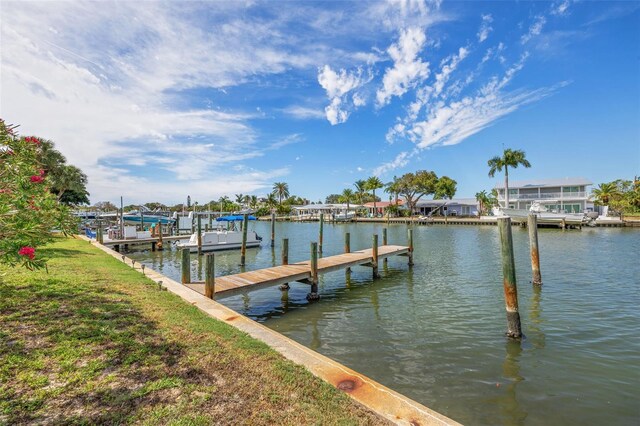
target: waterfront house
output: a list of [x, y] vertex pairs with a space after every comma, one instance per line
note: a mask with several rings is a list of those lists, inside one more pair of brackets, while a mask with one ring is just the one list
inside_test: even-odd
[[377, 201], [374, 206], [374, 202], [369, 202], [364, 204], [364, 207], [368, 209], [367, 215], [370, 217], [378, 216], [382, 216], [386, 215], [386, 211], [389, 206], [398, 206], [402, 208], [404, 204], [404, 200], [399, 199], [396, 201]]
[[[550, 211], [573, 213], [580, 213], [593, 210], [593, 203], [589, 199], [589, 188], [593, 183], [583, 177], [572, 178], [529, 180], [509, 182], [509, 207], [517, 209], [530, 209], [532, 202], [540, 202]], [[504, 182], [499, 182], [495, 187], [498, 193], [498, 201], [501, 207], [505, 207], [505, 193]]]
[[477, 200], [474, 198], [455, 198], [453, 199], [421, 199], [416, 204], [414, 212], [421, 215], [427, 215], [432, 214], [436, 215], [459, 216], [479, 216], [479, 206]]

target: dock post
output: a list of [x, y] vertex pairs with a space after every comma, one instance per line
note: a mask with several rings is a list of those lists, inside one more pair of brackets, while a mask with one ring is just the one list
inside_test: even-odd
[[151, 243], [151, 251], [154, 252], [156, 251], [156, 242], [154, 241], [152, 242]]
[[271, 214], [271, 247], [273, 248], [275, 244], [275, 214], [273, 211]]
[[540, 268], [539, 253], [538, 244], [537, 221], [537, 216], [534, 214], [528, 214], [528, 226], [530, 245], [530, 250], [532, 270], [532, 283], [535, 285], [540, 285], [542, 284]]
[[[346, 234], [345, 232], [344, 251], [345, 253], [349, 253], [351, 252], [350, 247], [350, 234], [348, 231]], [[351, 268], [346, 268], [346, 272], [351, 272]]]
[[213, 299], [215, 291], [215, 258], [213, 253], [208, 253], [205, 257], [205, 297]]
[[319, 217], [319, 234], [318, 251], [321, 255], [322, 254], [323, 240], [323, 230], [324, 214], [320, 212]]
[[500, 218], [497, 220], [500, 234], [503, 276], [503, 283], [506, 306], [507, 324], [507, 337], [518, 339], [522, 338], [521, 323], [518, 308], [516, 276], [511, 225], [511, 220], [508, 216], [507, 218]]
[[96, 237], [98, 243], [103, 244], [103, 237], [102, 222], [103, 221], [99, 220], [96, 234], [97, 239]]
[[310, 301], [319, 300], [318, 287], [318, 243], [312, 241], [310, 244], [311, 257], [310, 261], [311, 283], [311, 292], [307, 296], [307, 300]]
[[162, 251], [163, 249], [163, 230], [162, 225], [159, 221], [158, 224], [158, 236], [157, 249], [158, 251]]
[[141, 222], [141, 227], [140, 231], [143, 232], [144, 232], [145, 228], [144, 230], [144, 214], [141, 210], [140, 214]]
[[190, 252], [189, 248], [182, 248], [181, 255], [182, 255], [181, 268], [181, 280], [182, 284], [186, 284], [191, 282], [190, 271]]
[[[289, 242], [288, 238], [284, 238], [282, 241], [282, 249], [281, 256], [282, 262], [281, 260], [282, 265], [289, 265], [288, 260]], [[290, 288], [288, 283], [283, 283], [279, 288], [282, 292], [289, 290], [289, 287]]]
[[408, 258], [408, 263], [409, 267], [414, 265], [413, 258], [413, 253], [414, 249], [413, 242], [413, 229], [408, 229], [408, 241], [409, 245]]
[[[383, 228], [382, 233], [382, 245], [384, 246], [388, 245], [387, 230], [387, 228]], [[388, 262], [388, 258], [385, 257], [383, 262], [385, 267], [387, 266]]]
[[198, 255], [202, 255], [202, 232], [201, 219], [200, 215], [197, 215], [197, 241]]
[[380, 276], [378, 272], [378, 234], [374, 234], [372, 240], [372, 262], [373, 278], [379, 278]]
[[247, 237], [248, 219], [248, 215], [244, 213], [243, 217], [242, 236], [241, 257], [241, 266], [245, 266], [246, 256], [246, 245]]

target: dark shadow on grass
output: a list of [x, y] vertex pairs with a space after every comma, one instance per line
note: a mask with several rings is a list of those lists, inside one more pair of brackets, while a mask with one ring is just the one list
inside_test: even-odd
[[[187, 383], [214, 382], [215, 378], [180, 361], [185, 355], [185, 345], [166, 340], [155, 322], [148, 320], [129, 300], [127, 295], [95, 283], [73, 282], [44, 277], [35, 279], [26, 286], [5, 285], [0, 290], [0, 323], [5, 343], [0, 345], [0, 364], [11, 358], [16, 366], [14, 371], [9, 373], [9, 381], [0, 396], [10, 402], [5, 407], [5, 419], [9, 424], [24, 423], [49, 423], [116, 424], [131, 420], [142, 406], [173, 402], [174, 394], [161, 391]], [[49, 377], [48, 386], [53, 388], [44, 394], [22, 379], [17, 378], [18, 373], [23, 373], [30, 368], [35, 374]]]
[[45, 247], [38, 249], [38, 254], [47, 258], [48, 259], [59, 257], [66, 257], [89, 256], [94, 256], [97, 254], [95, 253], [79, 250], [58, 248], [54, 247]]

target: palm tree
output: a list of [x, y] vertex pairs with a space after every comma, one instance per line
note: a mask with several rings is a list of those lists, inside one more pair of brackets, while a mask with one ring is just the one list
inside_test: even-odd
[[488, 193], [484, 189], [483, 191], [476, 193], [475, 196], [480, 205], [480, 213], [481, 215], [486, 213], [487, 212], [486, 208], [491, 205], [491, 198]]
[[344, 189], [340, 197], [341, 201], [347, 204], [347, 212], [349, 211], [350, 203], [353, 200], [354, 196], [354, 191], [348, 188]]
[[498, 156], [493, 157], [488, 161], [488, 165], [490, 168], [489, 177], [494, 177], [496, 171], [501, 172], [504, 167], [505, 174], [505, 207], [508, 208], [509, 206], [508, 172], [508, 167], [517, 168], [519, 164], [527, 168], [532, 166], [526, 158], [526, 153], [522, 150], [513, 150], [509, 148], [503, 151], [502, 157]]
[[277, 202], [273, 193], [269, 193], [266, 199], [266, 203], [268, 207], [272, 210], [276, 206]]
[[282, 205], [282, 199], [285, 198], [285, 199], [289, 197], [289, 191], [288, 184], [284, 182], [276, 182], [273, 186], [273, 194], [277, 196], [279, 200], [279, 204]]
[[256, 195], [252, 195], [250, 198], [250, 206], [255, 209], [257, 207], [258, 203], [258, 197]]
[[229, 197], [225, 196], [221, 196], [218, 201], [220, 204], [220, 212], [222, 212], [226, 210], [227, 205], [230, 201]]
[[384, 187], [384, 183], [376, 176], [373, 176], [366, 180], [366, 189], [371, 190], [373, 195], [374, 211], [374, 216], [377, 215], [377, 209], [375, 191]]
[[619, 194], [618, 187], [614, 181], [609, 183], [603, 183], [598, 185], [598, 188], [593, 189], [593, 195], [595, 195], [597, 203], [605, 206], [609, 205], [610, 199]]
[[367, 189], [366, 182], [365, 180], [357, 180], [354, 184], [356, 191], [355, 195], [357, 200], [359, 204], [363, 204], [363, 200], [364, 194], [365, 194]]

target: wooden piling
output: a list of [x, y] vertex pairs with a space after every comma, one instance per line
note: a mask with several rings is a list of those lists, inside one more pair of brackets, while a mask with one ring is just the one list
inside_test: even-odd
[[248, 216], [249, 215], [245, 214], [243, 215], [242, 236], [241, 257], [241, 266], [245, 266], [246, 256], [246, 246], [247, 236], [248, 220]]
[[[383, 228], [382, 233], [382, 245], [384, 246], [388, 245], [387, 230], [387, 228]], [[385, 267], [387, 266], [388, 262], [388, 258], [385, 257], [383, 262]]]
[[157, 249], [158, 251], [162, 251], [163, 249], [163, 232], [162, 225], [159, 221], [158, 224], [158, 236]]
[[540, 268], [539, 254], [538, 243], [537, 220], [537, 216], [534, 214], [528, 214], [528, 226], [530, 245], [530, 250], [532, 270], [532, 283], [535, 285], [541, 285], [542, 283]]
[[319, 299], [318, 290], [318, 243], [314, 242], [310, 242], [310, 252], [311, 256], [310, 261], [311, 283], [311, 292], [307, 295], [307, 299], [310, 301]]
[[322, 254], [323, 240], [323, 230], [324, 214], [320, 212], [319, 219], [319, 232], [318, 251], [321, 255]]
[[[345, 253], [349, 253], [351, 252], [350, 247], [350, 234], [348, 231], [346, 234], [345, 232], [344, 251]], [[346, 268], [346, 271], [350, 273], [351, 272], [351, 268]]]
[[200, 215], [197, 215], [197, 245], [198, 255], [202, 255], [202, 232], [201, 219]]
[[208, 253], [205, 257], [205, 296], [211, 299], [213, 299], [215, 291], [215, 258], [213, 253]]
[[96, 235], [97, 242], [101, 244], [103, 244], [103, 240], [104, 240], [103, 236], [102, 221], [100, 220], [99, 219], [98, 223]]
[[378, 265], [378, 235], [374, 234], [372, 238], [372, 264], [373, 278], [379, 278]]
[[273, 248], [275, 244], [275, 214], [276, 213], [272, 212], [271, 217], [271, 247]]
[[182, 259], [181, 264], [181, 280], [182, 284], [187, 284], [191, 282], [190, 257], [190, 252], [188, 248], [181, 248], [181, 255]]
[[518, 339], [522, 338], [521, 323], [518, 308], [517, 289], [515, 265], [513, 247], [511, 224], [511, 220], [508, 216], [507, 218], [499, 218], [497, 221], [500, 234], [503, 276], [503, 285], [506, 305], [507, 327], [507, 337]]
[[282, 246], [282, 254], [281, 252], [282, 260], [282, 265], [288, 265], [288, 262], [289, 240], [286, 238], [282, 240], [283, 245]]
[[414, 245], [413, 244], [413, 229], [408, 229], [408, 248], [409, 246], [408, 255], [408, 265], [410, 266], [414, 265], [413, 258]]
[[154, 252], [156, 251], [156, 242], [154, 241], [152, 242], [151, 243], [151, 251]]

